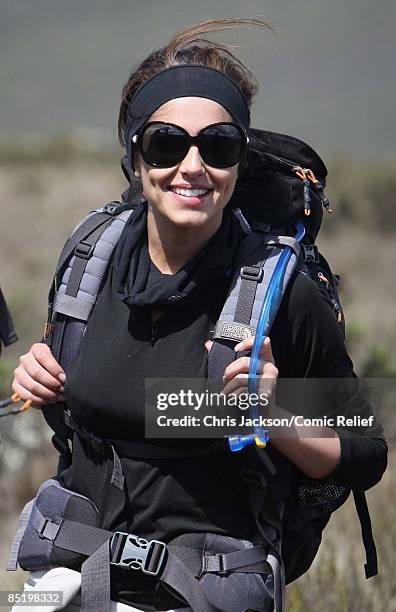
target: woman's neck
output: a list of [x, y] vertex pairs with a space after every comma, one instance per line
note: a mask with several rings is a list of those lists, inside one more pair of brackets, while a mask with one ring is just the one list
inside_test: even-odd
[[212, 223], [199, 228], [188, 228], [175, 226], [172, 222], [159, 223], [149, 208], [147, 219], [148, 249], [151, 260], [160, 271], [165, 274], [175, 274], [202, 249], [217, 231], [221, 225], [222, 217], [215, 218]]

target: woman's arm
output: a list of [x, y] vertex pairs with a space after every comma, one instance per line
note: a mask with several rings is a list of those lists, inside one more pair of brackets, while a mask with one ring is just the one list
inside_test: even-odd
[[[301, 426], [292, 430], [286, 438], [279, 429], [268, 429], [272, 445], [285, 456], [304, 473], [311, 478], [323, 478], [329, 475], [335, 469], [339, 462], [341, 453], [340, 441], [335, 431], [329, 427], [316, 428]], [[275, 388], [278, 375], [271, 349], [269, 338], [265, 338], [262, 343], [259, 366], [260, 380], [259, 384], [260, 394], [264, 394], [269, 399]], [[233, 362], [226, 368], [223, 381], [225, 385], [224, 394], [236, 393], [246, 389], [246, 375], [249, 369], [250, 357], [241, 357]], [[251, 351], [254, 338], [250, 336], [235, 347], [235, 351], [240, 352]], [[291, 419], [292, 413], [277, 405], [271, 412], [272, 417]], [[262, 416], [269, 416], [268, 405], [262, 407]]]
[[[271, 341], [276, 363], [283, 378], [297, 379], [298, 387], [309, 378], [332, 384], [320, 387], [319, 400], [314, 412], [315, 416], [325, 414], [370, 417], [373, 413], [372, 408], [362, 394], [341, 334], [333, 313], [311, 280], [300, 273], [292, 281], [282, 303], [271, 334]], [[373, 426], [355, 431], [342, 427], [313, 429], [300, 427], [286, 436], [284, 432], [270, 432], [271, 443], [308, 477], [319, 479], [328, 479], [336, 483], [363, 490], [370, 488], [380, 480], [387, 464], [387, 449], [381, 426], [374, 421]], [[242, 357], [229, 365], [225, 373], [226, 392], [231, 392], [237, 386], [246, 385], [246, 380], [237, 382], [236, 377], [246, 377], [249, 367], [249, 357]], [[278, 374], [269, 343], [263, 346], [261, 380], [272, 378], [274, 387]], [[299, 414], [302, 410], [300, 401], [289, 392], [287, 401], [280, 407], [273, 408], [277, 417]], [[248, 339], [234, 348], [238, 351], [250, 350], [253, 339]]]

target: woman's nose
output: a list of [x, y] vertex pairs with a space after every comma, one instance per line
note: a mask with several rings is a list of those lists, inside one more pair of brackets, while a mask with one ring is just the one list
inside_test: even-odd
[[180, 171], [192, 175], [198, 175], [203, 173], [204, 169], [204, 164], [197, 146], [191, 146], [187, 153], [185, 157], [182, 161], [180, 165]]

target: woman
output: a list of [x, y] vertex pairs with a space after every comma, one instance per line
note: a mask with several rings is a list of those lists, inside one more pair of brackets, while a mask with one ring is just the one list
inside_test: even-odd
[[[246, 159], [251, 104], [256, 87], [251, 74], [228, 49], [200, 38], [203, 33], [243, 24], [266, 25], [259, 20], [229, 19], [203, 23], [178, 33], [166, 47], [150, 55], [130, 77], [124, 89], [119, 121], [120, 142], [126, 147], [129, 169], [141, 182], [145, 201], [131, 217], [119, 242], [77, 356], [67, 376], [44, 343], [34, 344], [15, 371], [14, 392], [38, 406], [64, 400], [74, 419], [84, 428], [108, 439], [144, 441], [144, 379], [152, 377], [205, 378], [207, 373], [208, 331], [218, 319], [230, 282], [229, 271], [244, 234], [238, 221], [227, 207]], [[91, 499], [99, 507], [101, 526], [107, 530], [132, 532], [144, 538], [168, 542], [187, 533], [213, 534], [216, 546], [225, 540], [254, 542], [258, 532], [246, 502], [247, 492], [231, 453], [198, 454], [205, 441], [165, 440], [167, 447], [197, 449], [197, 455], [187, 453], [184, 459], [120, 456], [126, 485], [125, 494], [117, 495], [108, 483], [109, 458], [100, 459], [91, 446], [77, 436], [74, 442], [72, 464], [59, 475], [62, 485]], [[305, 276], [296, 273], [285, 296], [270, 335], [274, 361], [268, 339], [262, 343], [259, 374], [262, 382], [280, 377], [353, 377], [352, 366], [331, 311]], [[313, 438], [302, 429], [298, 438], [274, 438], [270, 444], [300, 476], [364, 490], [379, 481], [386, 465], [386, 446], [379, 430], [371, 438], [323, 427]], [[212, 607], [237, 612], [243, 609], [271, 610], [275, 587], [269, 573], [205, 574], [200, 581]], [[186, 607], [174, 591], [165, 588], [154, 578], [112, 567], [111, 599], [144, 610], [165, 610]], [[238, 392], [245, 386], [253, 340], [251, 336], [236, 345], [237, 358], [224, 371], [225, 394]], [[185, 144], [165, 151], [156, 145], [164, 133], [175, 136]], [[358, 414], [369, 415], [371, 410], [362, 400]], [[161, 447], [162, 441], [146, 440]], [[219, 150], [210, 148], [216, 140]]]

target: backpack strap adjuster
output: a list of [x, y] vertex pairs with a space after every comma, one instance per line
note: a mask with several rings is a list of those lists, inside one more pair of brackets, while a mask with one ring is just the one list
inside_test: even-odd
[[116, 531], [110, 541], [110, 564], [129, 569], [140, 570], [146, 574], [157, 576], [161, 571], [165, 555], [167, 548], [165, 543], [160, 541], [154, 540], [149, 541], [132, 534]]
[[93, 253], [93, 251], [96, 245], [94, 244], [90, 244], [83, 241], [82, 241], [75, 247], [74, 251], [74, 255], [82, 259], [90, 259]]
[[113, 215], [117, 214], [119, 207], [120, 209], [120, 204], [108, 203], [103, 207], [103, 211], [111, 215]]
[[311, 262], [318, 263], [320, 262], [319, 253], [318, 249], [316, 245], [311, 245], [300, 243], [300, 248], [301, 246], [303, 259], [306, 262]]
[[263, 277], [264, 271], [262, 266], [257, 266], [251, 265], [249, 266], [245, 266], [241, 267], [240, 272], [240, 278], [250, 281], [261, 282]]

